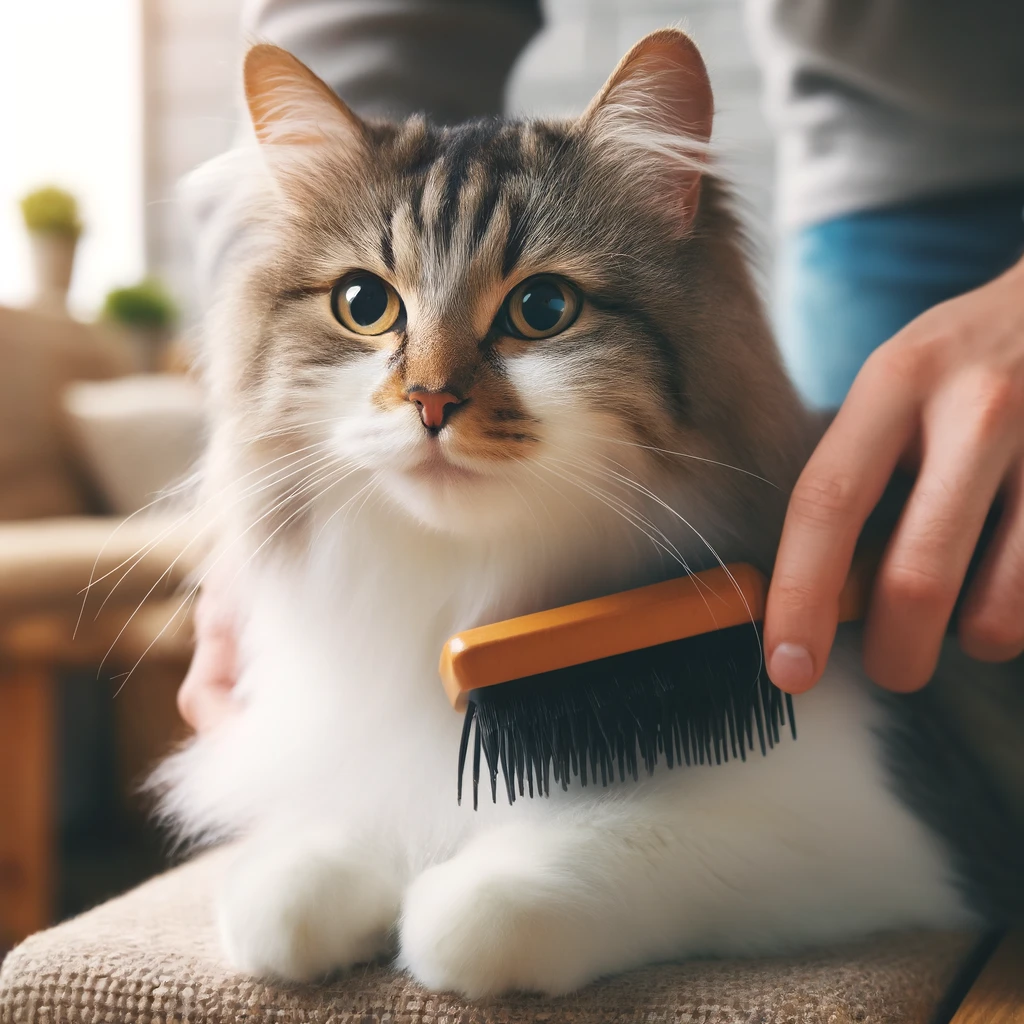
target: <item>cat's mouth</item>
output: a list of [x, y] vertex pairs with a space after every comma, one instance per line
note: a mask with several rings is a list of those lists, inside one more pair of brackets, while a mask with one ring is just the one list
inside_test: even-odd
[[435, 445], [431, 445], [430, 451], [418, 462], [404, 470], [406, 475], [415, 479], [444, 484], [457, 484], [481, 479], [483, 474], [454, 463]]

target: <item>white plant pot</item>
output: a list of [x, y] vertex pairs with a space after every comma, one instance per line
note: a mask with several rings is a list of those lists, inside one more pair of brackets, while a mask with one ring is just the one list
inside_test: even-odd
[[[190, 471], [202, 452], [205, 431], [202, 392], [197, 384], [185, 376], [158, 373], [129, 376], [107, 381], [78, 381], [68, 386], [63, 395], [63, 406], [71, 425], [72, 434], [94, 481], [114, 512], [127, 515], [146, 506]], [[174, 508], [173, 502], [157, 506], [165, 512]]]
[[77, 237], [57, 234], [34, 232], [29, 235], [36, 286], [35, 307], [43, 311], [61, 314], [67, 312], [67, 296], [72, 276], [77, 242]]

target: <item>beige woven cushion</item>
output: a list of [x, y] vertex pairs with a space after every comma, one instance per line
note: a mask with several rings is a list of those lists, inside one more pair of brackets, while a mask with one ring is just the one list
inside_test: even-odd
[[164, 875], [74, 920], [34, 936], [10, 953], [0, 970], [0, 1021], [4, 1024], [88, 1024], [92, 1022], [203, 1022], [381, 1024], [588, 1024], [686, 1022], [705, 1024], [783, 1024], [843, 1024], [879, 1022], [927, 1024], [975, 941], [974, 935], [952, 933], [885, 937], [861, 946], [823, 951], [803, 958], [701, 962], [646, 968], [593, 985], [576, 995], [555, 1000], [523, 995], [474, 1006], [453, 995], [432, 994], [384, 966], [361, 968], [321, 986], [276, 986], [236, 975], [221, 960], [210, 912], [210, 890], [224, 863], [224, 853], [217, 853]]

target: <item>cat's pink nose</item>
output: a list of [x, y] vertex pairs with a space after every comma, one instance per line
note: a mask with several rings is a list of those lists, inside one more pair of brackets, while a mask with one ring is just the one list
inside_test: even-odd
[[414, 390], [407, 393], [407, 399], [415, 403], [419, 410], [423, 424], [430, 430], [438, 430], [443, 426], [451, 408], [461, 403], [461, 399], [449, 392], [439, 392], [424, 390]]

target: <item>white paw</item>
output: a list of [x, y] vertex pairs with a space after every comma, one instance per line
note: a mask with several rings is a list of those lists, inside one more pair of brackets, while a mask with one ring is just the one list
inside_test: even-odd
[[315, 979], [337, 969], [373, 959], [387, 949], [388, 937], [397, 916], [401, 894], [395, 881], [368, 864], [330, 850], [278, 846], [249, 849], [229, 869], [218, 900], [218, 924], [223, 947], [232, 966], [251, 975], [294, 981]]
[[427, 870], [414, 881], [405, 894], [400, 929], [400, 965], [432, 991], [454, 991], [472, 999], [518, 990], [557, 995], [575, 990], [600, 973], [588, 966], [587, 942], [577, 942], [581, 921], [556, 888], [534, 875], [465, 854]]

